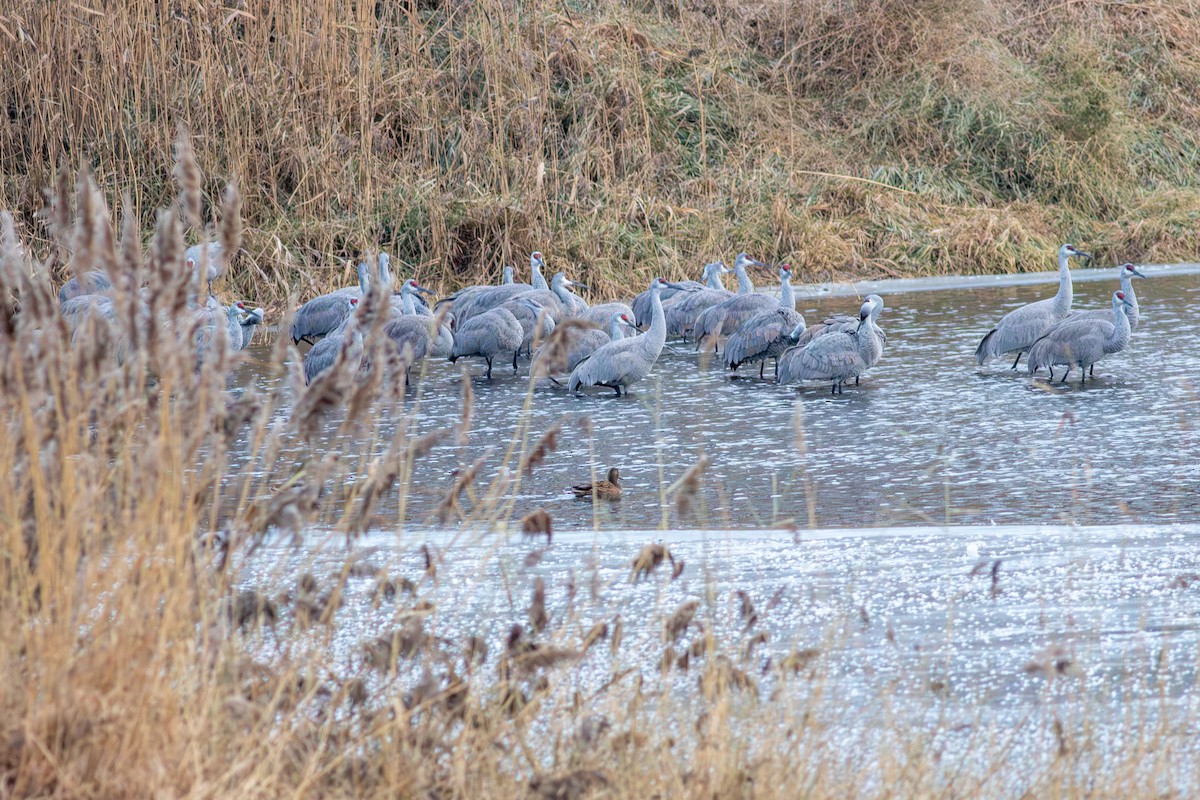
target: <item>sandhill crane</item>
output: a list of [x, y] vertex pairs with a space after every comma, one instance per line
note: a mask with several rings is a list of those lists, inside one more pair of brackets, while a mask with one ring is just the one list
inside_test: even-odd
[[582, 387], [601, 386], [612, 388], [619, 397], [623, 390], [627, 393], [629, 386], [644, 378], [654, 366], [665, 343], [666, 325], [661, 300], [661, 291], [670, 285], [660, 276], [651, 285], [652, 320], [649, 330], [645, 335], [613, 341], [600, 347], [590, 356], [579, 363], [572, 372], [568, 384], [568, 390], [574, 392]]
[[1006, 314], [988, 334], [982, 339], [975, 352], [977, 364], [982, 365], [990, 358], [1016, 352], [1017, 356], [1011, 368], [1015, 370], [1022, 354], [1053, 325], [1070, 315], [1072, 299], [1072, 283], [1068, 262], [1070, 258], [1091, 256], [1070, 244], [1063, 244], [1058, 253], [1060, 279], [1058, 291], [1054, 297], [1028, 304]]
[[[693, 293], [707, 289], [725, 290], [719, 275], [730, 272], [720, 261], [704, 265], [702, 273], [702, 281], [686, 280], [678, 282], [662, 292], [661, 299], [664, 305], [664, 310], [668, 309], [672, 302]], [[650, 311], [650, 291], [646, 290], [636, 295], [629, 305], [634, 314], [630, 317], [639, 328], [649, 325]], [[668, 311], [668, 335], [673, 335], [670, 330], [671, 321]]]
[[[740, 323], [751, 316], [775, 308], [777, 300], [768, 295], [755, 293], [752, 283], [746, 271], [746, 266], [753, 265], [767, 267], [764, 263], [751, 258], [742, 252], [734, 263], [739, 282], [739, 291], [737, 295], [724, 300], [703, 311], [696, 319], [690, 337], [697, 342], [698, 349], [702, 347], [705, 341], [711, 339], [715, 350], [718, 337], [732, 333]], [[790, 266], [787, 276], [790, 280]]]
[[505, 302], [499, 307], [507, 309], [517, 320], [523, 331], [523, 337], [519, 352], [530, 354], [534, 341], [544, 341], [553, 331], [555, 327], [555, 321], [543, 308], [540, 304], [526, 298], [519, 297]]
[[622, 493], [619, 469], [612, 466], [607, 472], [607, 479], [591, 483], [581, 484], [572, 486], [571, 490], [575, 495], [577, 499], [585, 499], [590, 500], [597, 499], [612, 500], [619, 499]]
[[506, 281], [498, 286], [468, 286], [441, 300], [437, 305], [450, 304], [453, 312], [456, 324], [460, 326], [476, 315], [484, 313], [519, 295], [529, 291], [549, 291], [549, 287], [540, 271], [544, 261], [541, 252], [534, 252], [530, 258], [532, 284], [512, 283], [509, 279], [511, 273], [506, 266]]
[[316, 338], [328, 335], [342, 325], [349, 317], [352, 307], [347, 301], [352, 298], [357, 299], [365, 296], [369, 290], [370, 280], [370, 267], [365, 263], [360, 263], [357, 268], [359, 285], [355, 287], [348, 287], [313, 298], [301, 306], [294, 315], [291, 328], [292, 341], [297, 344], [301, 341], [313, 342]]
[[743, 321], [727, 340], [724, 359], [727, 367], [735, 371], [743, 363], [760, 363], [760, 378], [763, 377], [763, 369], [768, 358], [775, 359], [776, 374], [778, 374], [778, 358], [792, 344], [787, 335], [805, 320], [796, 310], [794, 293], [790, 283], [791, 267], [785, 263], [781, 268], [782, 287], [778, 307], [753, 316]]
[[[671, 284], [674, 295], [667, 300], [667, 291], [663, 293], [668, 332], [669, 336], [684, 337], [689, 336], [695, 324], [697, 317], [708, 308], [734, 296], [736, 294], [725, 289], [720, 276], [732, 272], [719, 261], [705, 266], [705, 285], [697, 288], [694, 281], [683, 284]], [[639, 326], [644, 326], [649, 318], [649, 299], [645, 303], [646, 311], [637, 312], [637, 302], [635, 298], [634, 307], [639, 316], [634, 317]], [[740, 279], [739, 286], [744, 288]]]
[[262, 324], [265, 318], [265, 311], [261, 308], [256, 308], [247, 312], [241, 316], [239, 322], [241, 329], [240, 347], [237, 349], [246, 349], [251, 344], [254, 333], [255, 327]]
[[[362, 333], [356, 329], [347, 330], [353, 312], [359, 302], [359, 298], [343, 295], [337, 299], [346, 306], [345, 320], [338, 328], [313, 345], [304, 358], [304, 371], [307, 384], [311, 384], [314, 379], [333, 365], [343, 347], [356, 347], [357, 358], [361, 359], [362, 345]], [[351, 338], [347, 339], [348, 334]]]
[[71, 278], [60, 288], [58, 295], [60, 306], [68, 301], [81, 296], [101, 295], [113, 288], [112, 281], [104, 271], [93, 270]]
[[[460, 357], [481, 356], [487, 363], [487, 378], [491, 380], [493, 359], [501, 353], [513, 352], [514, 372], [517, 367], [517, 354], [524, 338], [524, 331], [515, 316], [506, 308], [498, 307], [473, 317], [456, 329], [453, 350], [449, 360], [453, 363]], [[541, 309], [531, 300], [525, 299], [521, 301], [538, 313]]]
[[[1132, 263], [1125, 263], [1118, 268], [1120, 291], [1124, 293], [1129, 308], [1128, 315], [1131, 330], [1136, 329], [1140, 321], [1140, 308], [1131, 282], [1134, 277], [1145, 278], [1144, 274], [1137, 270]], [[1083, 317], [1093, 317], [1101, 319], [1106, 319], [1115, 323], [1116, 319], [1109, 308], [1073, 312], [1068, 319], [1075, 319]]]
[[1053, 380], [1053, 366], [1064, 365], [1068, 368], [1061, 379], [1065, 383], [1074, 365], [1081, 368], [1081, 385], [1086, 379], [1090, 368], [1103, 357], [1123, 350], [1130, 340], [1132, 303], [1123, 291], [1113, 293], [1110, 318], [1087, 316], [1071, 317], [1057, 324], [1030, 347], [1027, 368], [1030, 375], [1044, 367], [1050, 370], [1050, 379]]
[[579, 319], [600, 326], [606, 326], [610, 324], [614, 316], [625, 315], [630, 319], [635, 319], [635, 315], [631, 306], [620, 302], [611, 302], [589, 307], [583, 314], [574, 315]]
[[578, 364], [604, 345], [624, 338], [623, 326], [634, 327], [628, 314], [618, 312], [611, 315], [607, 330], [601, 330], [590, 325], [564, 326], [569, 340], [566, 344], [565, 358], [556, 355], [553, 360], [561, 363], [551, 363], [551, 353], [548, 345], [544, 344], [535, 354], [531, 368], [531, 374], [535, 376], [545, 375], [558, 385], [557, 375], [572, 372]]
[[572, 316], [576, 307], [576, 301], [583, 302], [570, 291], [570, 287], [585, 285], [569, 280], [563, 272], [557, 272], [552, 280], [549, 289], [543, 290], [532, 290], [518, 294], [516, 298], [532, 300], [544, 308], [547, 314], [557, 323], [569, 316]]
[[515, 269], [513, 265], [504, 265], [502, 273], [502, 278], [501, 285], [512, 285], [514, 282], [514, 277]]
[[405, 347], [409, 348], [412, 362], [418, 361], [433, 353], [435, 342], [434, 334], [432, 330], [433, 318], [417, 313], [416, 297], [418, 293], [430, 293], [430, 290], [417, 284], [415, 280], [409, 279], [402, 284], [400, 295], [402, 315], [391, 317], [384, 327], [384, 333], [396, 346], [399, 352], [403, 352]]
[[[804, 346], [796, 346], [785, 351], [779, 360], [778, 383], [790, 383], [806, 381], [831, 381], [831, 393], [841, 393], [843, 384], [851, 378], [858, 378], [868, 367], [868, 362], [875, 352], [877, 335], [871, 326], [871, 305], [868, 301], [862, 305], [858, 326], [851, 332], [836, 331], [817, 338]], [[791, 338], [798, 340], [803, 335], [804, 325], [802, 321], [793, 332]]]
[[220, 241], [213, 241], [206, 244], [197, 244], [186, 249], [184, 256], [186, 266], [192, 274], [193, 280], [198, 282], [202, 277], [205, 281], [207, 286], [208, 294], [212, 296], [212, 285], [214, 281], [225, 273], [227, 267], [224, 251]]
[[198, 366], [222, 339], [227, 350], [236, 351], [244, 348], [242, 322], [243, 316], [249, 313], [243, 302], [238, 301], [228, 307], [217, 310], [208, 308], [199, 309], [194, 312], [194, 316], [198, 323], [194, 338], [198, 362]]

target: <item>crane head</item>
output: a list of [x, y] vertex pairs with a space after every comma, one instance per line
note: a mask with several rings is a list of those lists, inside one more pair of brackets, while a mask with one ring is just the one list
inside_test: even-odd
[[753, 265], [766, 268], [770, 265], [753, 258], [746, 252], [742, 252], [737, 255], [735, 262], [735, 270], [740, 268], [743, 269], [747, 266]]
[[1091, 255], [1077, 248], [1073, 245], [1068, 243], [1069, 244], [1064, 244], [1060, 250], [1060, 255], [1063, 257], [1079, 257], [1091, 259]]
[[1147, 276], [1136, 269], [1132, 263], [1127, 262], [1121, 266], [1121, 270], [1122, 276], [1132, 279], [1134, 277], [1146, 278]]

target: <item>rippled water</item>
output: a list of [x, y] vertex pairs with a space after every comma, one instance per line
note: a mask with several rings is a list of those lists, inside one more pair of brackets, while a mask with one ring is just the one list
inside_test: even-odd
[[[1200, 509], [1200, 440], [1194, 429], [1200, 361], [1193, 308], [1200, 302], [1200, 279], [1185, 275], [1137, 281], [1143, 320], [1126, 350], [1097, 364], [1094, 383], [1061, 385], [1009, 371], [1007, 361], [976, 369], [972, 353], [979, 339], [1007, 310], [1054, 293], [1046, 286], [892, 294], [880, 322], [889, 336], [882, 363], [841, 397], [831, 397], [827, 385], [798, 389], [758, 380], [754, 369], [732, 380], [715, 359], [689, 352], [687, 344], [665, 352], [651, 376], [624, 398], [567, 395], [562, 389], [538, 388], [532, 397], [533, 435], [561, 418], [568, 420], [558, 450], [521, 484], [515, 516], [541, 506], [551, 511], [557, 528], [778, 527], [888, 526], [919, 523], [992, 524], [1190, 521]], [[476, 401], [468, 444], [443, 443], [417, 465], [405, 513], [404, 526], [428, 526], [454, 472], [484, 455], [483, 483], [499, 469], [528, 391], [527, 366], [517, 375], [498, 365], [493, 382], [482, 379], [482, 363], [469, 363]], [[408, 397], [420, 433], [457, 423], [461, 410], [461, 363], [435, 362]], [[626, 496], [597, 510], [572, 498], [566, 488], [614, 465], [621, 467]], [[703, 454], [712, 459], [698, 497], [683, 516], [661, 493]], [[850, 297], [800, 301], [799, 309], [811, 323], [831, 311], [854, 311], [859, 303]], [[1103, 307], [1114, 289], [1109, 282], [1076, 283], [1076, 308]], [[244, 385], [263, 381], [264, 350], [255, 349], [235, 380]], [[330, 437], [322, 444], [351, 454], [363, 451], [363, 441]], [[584, 416], [594, 423], [592, 436], [575, 421]]]

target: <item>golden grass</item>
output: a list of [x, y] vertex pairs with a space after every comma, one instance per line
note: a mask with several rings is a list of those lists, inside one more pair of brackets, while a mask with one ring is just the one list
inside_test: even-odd
[[245, 6], [181, 2], [168, 7], [122, 0], [98, 6], [17, 0], [1, 10], [0, 208], [10, 208], [40, 257], [52, 238], [35, 219], [58, 170], [88, 163], [115, 200], [125, 193], [143, 230], [154, 226], [156, 210], [173, 202], [171, 143], [182, 125], [206, 173], [193, 173], [184, 208], [211, 222], [224, 184], [235, 179], [245, 196], [245, 251], [220, 290], [281, 311], [287, 297], [354, 283], [350, 261], [381, 248], [437, 289], [496, 279], [502, 263], [522, 264], [534, 248], [609, 298], [660, 273], [693, 277], [700, 263], [744, 249], [796, 265], [805, 279], [1045, 269], [1061, 240], [1080, 241], [1103, 262], [1194, 259], [1200, 194], [1194, 166], [1200, 149], [1200, 20], [1194, 7], [1176, 2], [893, 0], [771, 0], [610, 3], [462, 1], [264, 3]]
[[[756, 604], [751, 591], [735, 591], [740, 633], [717, 635], [711, 599], [667, 600], [687, 565], [659, 542], [630, 554], [628, 579], [603, 590], [597, 570], [582, 565], [563, 608], [557, 588], [530, 574], [492, 586], [482, 573], [459, 591], [510, 597], [506, 639], [444, 634], [439, 610], [468, 597], [438, 589], [452, 549], [425, 544], [421, 568], [405, 576], [368, 562], [356, 548], [306, 555], [311, 570], [250, 575], [279, 557], [279, 539], [323, 528], [349, 540], [374, 525], [383, 497], [400, 495], [399, 528], [414, 463], [471, 423], [469, 383], [459, 426], [417, 434], [403, 401], [404, 372], [373, 348], [337, 366], [310, 387], [293, 374], [277, 390], [227, 393], [226, 376], [234, 356], [216, 350], [199, 362], [185, 298], [197, 281], [181, 261], [189, 169], [176, 171], [182, 203], [160, 213], [153, 243], [143, 258], [134, 226], [123, 225], [120, 242], [96, 182], [85, 172], [76, 183], [75, 216], [65, 211], [69, 181], [51, 193], [56, 246], [82, 254], [115, 276], [119, 301], [138, 312], [93, 317], [84, 336], [74, 338], [59, 312], [46, 265], [32, 261], [8, 214], [0, 217], [0, 387], [6, 400], [0, 424], [0, 655], [0, 797], [744, 797], [1007, 796], [1014, 779], [1037, 797], [1090, 798], [1099, 779], [1111, 796], [1164, 796], [1150, 775], [1178, 759], [1171, 714], [1154, 723], [1134, 714], [1120, 729], [1126, 744], [1113, 754], [1089, 739], [1090, 711], [1111, 701], [1109, 684], [1086, 690], [1068, 649], [1053, 648], [1029, 667], [1048, 683], [1074, 681], [1061, 697], [1078, 720], [1042, 715], [1013, 731], [989, 725], [983, 705], [952, 760], [943, 753], [945, 738], [963, 729], [958, 717], [924, 725], [889, 711], [901, 692], [889, 680], [876, 687], [883, 728], [852, 742], [839, 729], [847, 707], [825, 657], [849, 635], [839, 621], [821, 642], [772, 643], [764, 625], [782, 594]], [[456, 542], [475, 542], [471, 531], [507, 529], [520, 480], [557, 447], [561, 424], [534, 440], [527, 405], [492, 484], [482, 485], [476, 463], [449, 479], [441, 514]], [[363, 443], [355, 452], [289, 456], [321, 427], [333, 425]], [[610, 616], [595, 598], [600, 591], [653, 593], [643, 620]], [[660, 495], [683, 510], [708, 462], [702, 458]], [[274, 342], [270, 369], [283, 377], [298, 359], [285, 333]], [[543, 509], [520, 521], [524, 534], [551, 537], [552, 519]], [[240, 472], [227, 457], [236, 438], [249, 440], [253, 461]], [[945, 696], [948, 676], [917, 677], [920, 695]], [[357, 312], [368, 330], [383, 298], [370, 294]], [[354, 617], [383, 607], [392, 609], [382, 631]], [[1016, 753], [1017, 741], [1050, 743], [1035, 755]], [[225, 241], [236, 244], [237, 223], [225, 217]], [[233, 215], [240, 201], [230, 187], [223, 212]], [[344, 656], [346, 631], [363, 638]], [[397, 419], [394, 433], [383, 433], [387, 415]], [[639, 642], [626, 631], [651, 631]]]

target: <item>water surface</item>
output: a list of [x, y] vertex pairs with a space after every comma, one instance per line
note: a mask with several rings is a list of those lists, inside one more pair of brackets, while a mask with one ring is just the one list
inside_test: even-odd
[[[1200, 443], [1194, 429], [1200, 359], [1193, 308], [1200, 300], [1200, 282], [1192, 274], [1136, 281], [1143, 316], [1127, 350], [1097, 364], [1094, 383], [1053, 384], [1008, 370], [1009, 361], [976, 368], [972, 354], [978, 341], [1006, 311], [1054, 292], [1044, 285], [897, 294], [890, 296], [880, 324], [889, 333], [883, 360], [856, 386], [833, 398], [827, 386], [789, 387], [758, 379], [754, 368], [732, 379], [716, 360], [680, 343], [665, 351], [651, 376], [620, 400], [607, 392], [571, 397], [561, 389], [536, 387], [530, 407], [534, 436], [557, 420], [566, 420], [559, 446], [520, 486], [513, 510], [516, 517], [541, 506], [552, 512], [557, 528], [756, 527], [848, 527], [920, 524], [1163, 523], [1195, 520], [1200, 504]], [[482, 379], [483, 363], [430, 362], [403, 409], [383, 411], [385, 432], [403, 413], [415, 413], [417, 432], [456, 425], [460, 416], [463, 365], [471, 370], [474, 395], [473, 426], [465, 446], [447, 440], [417, 464], [402, 526], [435, 526], [434, 512], [457, 471], [484, 456], [479, 485], [484, 485], [500, 468], [529, 390], [526, 363], [518, 375], [497, 363], [494, 381]], [[619, 465], [625, 480], [625, 498], [593, 512], [590, 503], [575, 501], [565, 489]], [[712, 460], [698, 495], [683, 515], [661, 492], [702, 455]], [[1075, 286], [1076, 309], [1107, 305], [1116, 282], [1087, 282]], [[857, 310], [857, 299], [800, 299], [799, 309], [811, 323], [829, 312]], [[254, 348], [235, 380], [243, 385], [265, 382], [265, 350]], [[354, 455], [370, 446], [357, 438], [328, 436], [320, 445]], [[590, 418], [591, 433], [577, 421]]]

